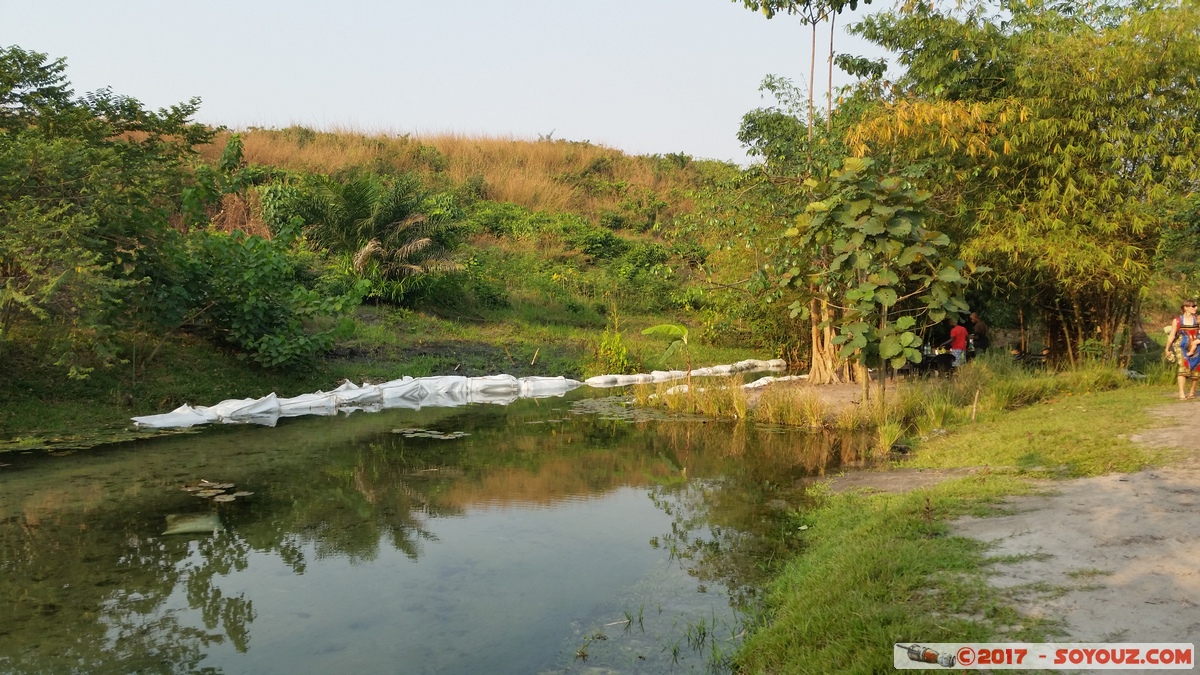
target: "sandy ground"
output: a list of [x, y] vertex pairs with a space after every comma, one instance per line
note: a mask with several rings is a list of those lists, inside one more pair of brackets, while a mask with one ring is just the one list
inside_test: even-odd
[[1179, 402], [1152, 411], [1163, 420], [1162, 427], [1131, 437], [1135, 442], [1184, 449], [1183, 458], [1167, 467], [1130, 474], [1048, 483], [1048, 494], [1010, 499], [1011, 515], [986, 518], [965, 518], [955, 522], [956, 533], [993, 543], [991, 556], [1029, 556], [1017, 563], [996, 563], [991, 581], [997, 587], [1015, 589], [1032, 584], [1048, 584], [1050, 590], [1021, 594], [1024, 612], [1062, 621], [1067, 635], [1059, 641], [1092, 642], [1200, 642], [1200, 449], [1195, 441], [1200, 435], [1194, 421], [1200, 413], [1200, 404]]
[[[1163, 421], [1157, 428], [1130, 437], [1134, 442], [1183, 450], [1180, 459], [1165, 467], [1136, 473], [1067, 481], [1043, 481], [1044, 493], [1009, 499], [1010, 515], [982, 518], [964, 517], [953, 524], [954, 533], [992, 543], [989, 555], [1007, 560], [993, 565], [992, 585], [1012, 592], [1022, 612], [1059, 621], [1067, 634], [1056, 639], [1061, 642], [1200, 642], [1200, 426], [1200, 402], [1171, 403], [1150, 411]], [[971, 469], [949, 470], [906, 470], [852, 473], [830, 480], [833, 491], [860, 489], [900, 493], [971, 473]]]

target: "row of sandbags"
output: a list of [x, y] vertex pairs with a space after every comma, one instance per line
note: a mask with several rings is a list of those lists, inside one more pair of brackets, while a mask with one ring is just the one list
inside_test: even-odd
[[[141, 428], [180, 428], [212, 423], [252, 423], [274, 426], [279, 418], [307, 415], [332, 415], [359, 410], [373, 411], [389, 408], [453, 407], [471, 403], [509, 404], [519, 398], [537, 398], [562, 395], [584, 384], [600, 388], [669, 381], [688, 378], [688, 371], [674, 370], [634, 375], [606, 375], [590, 378], [583, 383], [561, 377], [534, 377], [516, 378], [507, 374], [481, 377], [441, 376], [416, 378], [406, 377], [377, 385], [345, 383], [330, 392], [319, 392], [288, 398], [279, 398], [273, 393], [259, 399], [230, 399], [209, 407], [184, 405], [168, 413], [131, 418]], [[777, 359], [768, 361], [752, 360], [691, 370], [691, 377], [726, 376], [737, 373], [786, 369], [786, 361]]]
[[[603, 388], [674, 381], [688, 377], [688, 372], [680, 370], [656, 371], [646, 374], [622, 375], [600, 375], [585, 380], [584, 384], [594, 387]], [[690, 372], [691, 377], [729, 376], [737, 373], [785, 370], [787, 365], [783, 359], [774, 359], [769, 361], [750, 359], [733, 364], [699, 368]]]
[[141, 428], [179, 428], [211, 423], [252, 423], [274, 426], [279, 418], [307, 415], [331, 415], [358, 410], [374, 411], [389, 408], [453, 407], [471, 403], [509, 404], [519, 398], [536, 398], [561, 395], [580, 386], [580, 382], [560, 377], [534, 377], [516, 378], [507, 374], [482, 377], [445, 376], [416, 378], [406, 377], [377, 385], [345, 383], [330, 392], [319, 392], [288, 398], [279, 398], [273, 393], [258, 399], [230, 399], [209, 407], [183, 405], [169, 413], [131, 418]]

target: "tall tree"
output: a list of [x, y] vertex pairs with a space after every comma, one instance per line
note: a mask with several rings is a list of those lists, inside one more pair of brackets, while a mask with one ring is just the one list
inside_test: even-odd
[[911, 12], [896, 12], [866, 21], [859, 30], [865, 36], [898, 51], [907, 69], [900, 96], [882, 105], [849, 136], [859, 154], [887, 152], [930, 167], [928, 184], [936, 190], [932, 203], [952, 225], [948, 229], [963, 240], [962, 256], [995, 267], [997, 281], [1016, 290], [1041, 311], [1053, 350], [1075, 361], [1081, 349], [1113, 355], [1131, 334], [1134, 310], [1150, 279], [1161, 236], [1190, 193], [1200, 185], [1200, 125], [1195, 114], [1200, 105], [1200, 8], [1189, 2], [1103, 3], [1089, 7], [1058, 3], [1005, 0], [942, 13], [921, 4]]
[[103, 90], [77, 98], [65, 78], [65, 61], [16, 47], [0, 48], [0, 351], [21, 321], [45, 328], [40, 334], [52, 337], [54, 357], [75, 376], [87, 374], [86, 362], [108, 363], [115, 359], [113, 328], [153, 312], [150, 300], [169, 274], [168, 243], [175, 234], [167, 223], [189, 178], [188, 163], [193, 147], [212, 138], [210, 129], [190, 121], [198, 106], [198, 99], [155, 112], [128, 98]]

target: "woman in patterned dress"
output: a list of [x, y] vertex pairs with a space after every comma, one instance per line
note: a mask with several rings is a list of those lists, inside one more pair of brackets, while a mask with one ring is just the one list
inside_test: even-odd
[[[1182, 315], [1174, 319], [1167, 339], [1166, 350], [1168, 360], [1173, 354], [1177, 367], [1177, 377], [1180, 400], [1192, 399], [1195, 395], [1197, 380], [1200, 376], [1200, 320], [1197, 316], [1197, 303], [1194, 299], [1185, 301], [1182, 305]], [[1190, 391], [1185, 394], [1185, 384], [1186, 380], [1191, 380]]]

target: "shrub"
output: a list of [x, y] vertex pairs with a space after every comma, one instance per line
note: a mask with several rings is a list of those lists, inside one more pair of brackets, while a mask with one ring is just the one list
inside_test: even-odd
[[564, 232], [566, 241], [571, 247], [581, 251], [594, 259], [612, 259], [622, 255], [629, 249], [629, 243], [609, 230], [589, 225], [573, 227]]
[[[164, 289], [164, 298], [180, 317], [179, 321], [184, 327], [230, 346], [264, 366], [281, 366], [294, 364], [315, 353], [328, 349], [336, 337], [349, 329], [350, 325], [345, 315], [360, 302], [366, 287], [362, 283], [344, 295], [326, 296], [298, 282], [295, 262], [289, 249], [290, 241], [284, 238], [269, 240], [236, 232], [229, 234], [201, 231], [191, 234], [177, 261], [183, 276], [179, 287]], [[310, 330], [310, 323], [320, 318], [339, 319], [333, 327], [322, 330]]]

